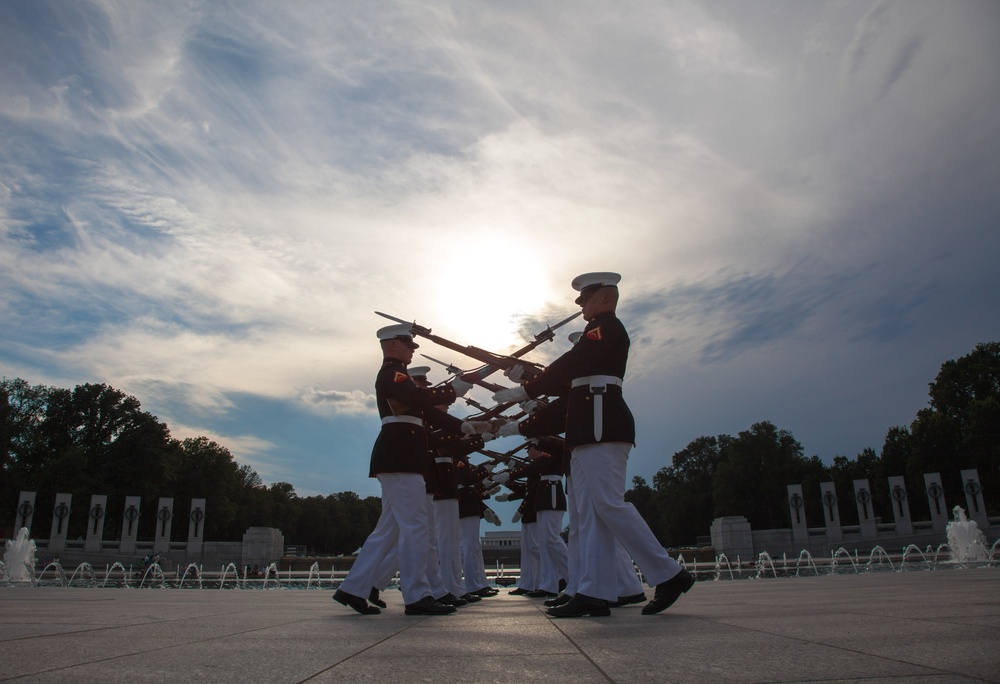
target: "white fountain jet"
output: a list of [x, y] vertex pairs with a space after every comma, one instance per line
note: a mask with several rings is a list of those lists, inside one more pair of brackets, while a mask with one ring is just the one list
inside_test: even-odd
[[29, 530], [23, 526], [19, 531], [15, 539], [6, 541], [3, 560], [9, 580], [13, 582], [23, 582], [32, 580], [36, 558], [36, 546], [34, 541], [29, 538]]
[[964, 509], [956, 505], [952, 510], [954, 520], [947, 524], [946, 529], [948, 543], [955, 561], [966, 562], [985, 561], [989, 560], [989, 552], [986, 546], [986, 537], [975, 520], [969, 520]]

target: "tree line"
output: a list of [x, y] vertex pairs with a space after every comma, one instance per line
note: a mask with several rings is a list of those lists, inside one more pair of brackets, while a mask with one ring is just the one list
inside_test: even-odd
[[[158, 497], [173, 497], [176, 520], [170, 531], [174, 541], [187, 540], [187, 507], [193, 498], [208, 498], [211, 511], [204, 521], [204, 538], [213, 541], [239, 541], [250, 525], [281, 528], [287, 541], [324, 554], [351, 553], [359, 547], [378, 519], [382, 507], [378, 497], [361, 498], [352, 491], [300, 498], [290, 483], [280, 482], [266, 486], [251, 466], [238, 464], [228, 449], [205, 437], [173, 439], [167, 426], [141, 407], [139, 400], [105, 384], [82, 384], [70, 390], [3, 378], [0, 382], [0, 529], [8, 536], [16, 535], [16, 510], [20, 491], [36, 491], [35, 511], [53, 511], [56, 493], [72, 493], [74, 510], [89, 506], [91, 494], [108, 495], [104, 530], [107, 540], [120, 536], [125, 496], [141, 496], [138, 537], [154, 538]], [[68, 538], [86, 537], [87, 515], [69, 516]], [[35, 534], [47, 536], [48, 528]], [[40, 517], [48, 525], [47, 514]]]
[[[228, 449], [205, 437], [174, 439], [165, 424], [141, 408], [139, 400], [104, 384], [84, 384], [71, 390], [0, 379], [0, 530], [13, 536], [19, 491], [37, 491], [36, 511], [52, 511], [56, 492], [71, 492], [75, 508], [89, 503], [91, 494], [108, 494], [105, 533], [110, 540], [120, 533], [125, 496], [142, 497], [139, 538], [153, 538], [158, 496], [174, 497], [176, 515], [187, 516], [183, 507], [193, 498], [209, 498], [211, 511], [205, 519], [204, 539], [236, 542], [250, 525], [281, 528], [287, 542], [324, 554], [350, 553], [358, 548], [373, 528], [381, 510], [380, 499], [346, 492], [300, 498], [290, 483], [265, 484], [252, 468], [237, 463]], [[637, 507], [664, 546], [691, 545], [708, 532], [713, 519], [727, 515], [745, 515], [755, 530], [790, 527], [786, 486], [803, 485], [806, 516], [812, 526], [821, 525], [820, 482], [836, 482], [842, 525], [858, 524], [853, 498], [853, 479], [869, 479], [875, 515], [893, 521], [887, 477], [905, 475], [912, 516], [930, 519], [922, 474], [939, 471], [949, 505], [965, 502], [959, 470], [977, 467], [990, 516], [1000, 514], [1000, 342], [980, 343], [969, 355], [944, 363], [930, 388], [930, 402], [909, 426], [889, 427], [880, 455], [868, 447], [854, 457], [838, 456], [827, 466], [816, 456], [807, 457], [791, 432], [763, 421], [736, 435], [701, 436], [673, 455], [671, 464], [656, 471], [651, 483], [637, 476], [625, 497]], [[70, 516], [69, 537], [85, 536], [86, 516]], [[172, 525], [175, 541], [186, 539], [187, 525]]]
[[822, 526], [823, 517], [820, 482], [835, 482], [842, 525], [859, 525], [852, 480], [867, 478], [870, 484], [874, 514], [889, 523], [894, 520], [888, 482], [890, 476], [904, 475], [911, 514], [915, 520], [931, 519], [922, 475], [933, 472], [940, 473], [947, 505], [966, 507], [960, 470], [977, 468], [989, 516], [1000, 514], [1000, 342], [978, 344], [970, 354], [944, 363], [929, 389], [929, 403], [908, 426], [889, 427], [880, 454], [868, 447], [854, 457], [836, 456], [828, 466], [816, 456], [807, 457], [791, 432], [763, 421], [736, 435], [701, 436], [673, 455], [672, 464], [657, 471], [650, 482], [635, 476], [626, 497], [641, 512], [660, 541], [667, 546], [694, 545], [698, 536], [707, 534], [713, 519], [728, 515], [744, 515], [754, 529], [787, 528], [791, 526], [787, 502], [787, 484], [802, 484], [805, 501], [805, 514], [810, 526]]

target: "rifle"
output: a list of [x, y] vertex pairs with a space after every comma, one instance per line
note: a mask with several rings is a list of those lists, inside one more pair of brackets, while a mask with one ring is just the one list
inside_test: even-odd
[[545, 330], [535, 335], [534, 340], [510, 355], [501, 355], [470, 345], [463, 345], [431, 333], [431, 329], [381, 312], [375, 311], [376, 314], [393, 321], [411, 326], [412, 333], [425, 338], [439, 345], [480, 361], [485, 365], [481, 368], [462, 376], [463, 381], [470, 382], [483, 379], [497, 370], [508, 370], [517, 365], [524, 366], [524, 379], [531, 380], [545, 369], [540, 365], [525, 361], [520, 358], [541, 344], [554, 338], [554, 330], [568, 323], [580, 315], [582, 311], [574, 314], [553, 325], [547, 326]]
[[518, 452], [531, 444], [531, 442], [526, 441], [516, 448], [504, 453], [502, 453], [487, 449], [479, 449], [478, 452], [488, 457], [491, 462], [496, 463], [503, 463], [508, 466], [511, 461], [520, 464], [525, 464], [530, 462], [530, 460], [514, 456]]
[[[467, 382], [471, 382], [495, 393], [500, 390], [506, 387], [489, 382], [483, 379], [479, 378], [476, 374], [480, 372], [485, 366], [475, 371], [465, 371], [452, 364], [444, 362], [425, 354], [420, 354], [425, 358], [444, 366], [447, 372], [452, 375], [457, 375]], [[443, 381], [440, 385], [449, 381]]]

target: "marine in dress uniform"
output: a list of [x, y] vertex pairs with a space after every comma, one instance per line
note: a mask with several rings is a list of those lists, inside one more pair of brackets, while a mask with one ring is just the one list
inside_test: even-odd
[[458, 494], [461, 540], [461, 555], [466, 593], [484, 598], [496, 595], [499, 591], [490, 586], [485, 569], [481, 541], [481, 520], [487, 518], [489, 522], [499, 526], [500, 522], [493, 510], [485, 505], [486, 488], [483, 481], [491, 476], [492, 466], [471, 464], [466, 455], [456, 458], [456, 473], [458, 481]]
[[[480, 435], [467, 435], [462, 430], [463, 421], [447, 414], [442, 407], [434, 407], [440, 413], [434, 422], [440, 427], [428, 435], [429, 453], [427, 490], [430, 497], [431, 513], [433, 522], [431, 570], [431, 582], [439, 582], [435, 595], [437, 602], [458, 607], [482, 599], [467, 592], [462, 577], [457, 475], [455, 471], [455, 457], [483, 448], [485, 443], [484, 437]], [[430, 367], [423, 366], [409, 369], [409, 373], [420, 386], [430, 387], [427, 377]], [[439, 566], [434, 573], [434, 552]]]
[[425, 429], [425, 410], [432, 417], [432, 407], [451, 404], [472, 385], [459, 381], [436, 388], [419, 388], [405, 370], [417, 347], [409, 325], [400, 324], [380, 328], [377, 335], [383, 350], [383, 363], [375, 380], [376, 400], [382, 425], [371, 455], [369, 475], [378, 479], [382, 488], [382, 513], [375, 528], [366, 540], [351, 570], [334, 595], [334, 600], [363, 614], [373, 614], [381, 611], [365, 599], [380, 580], [386, 556], [395, 551], [398, 555], [401, 589], [407, 615], [438, 615], [454, 612], [455, 608], [435, 602], [427, 571], [431, 532], [425, 483], [427, 471], [427, 435]]
[[575, 500], [579, 522], [580, 564], [576, 595], [568, 602], [546, 611], [554, 617], [602, 616], [610, 614], [609, 604], [617, 602], [620, 596], [615, 557], [617, 540], [639, 566], [650, 586], [655, 586], [654, 598], [643, 608], [644, 615], [663, 611], [692, 586], [695, 579], [667, 554], [633, 506], [624, 500], [627, 458], [635, 439], [634, 419], [621, 393], [630, 343], [627, 331], [615, 314], [618, 298], [619, 274], [603, 272], [582, 274], [571, 284], [580, 294], [576, 301], [587, 323], [579, 342], [528, 383], [493, 394], [496, 402], [510, 402], [547, 395], [567, 395], [566, 448], [571, 451], [573, 489], [570, 496]]
[[[528, 449], [529, 461], [511, 468], [508, 475], [513, 479], [503, 482], [513, 491], [505, 500], [515, 499], [514, 493], [519, 492], [524, 499], [519, 511], [522, 515], [521, 579], [519, 589], [509, 593], [526, 595], [531, 598], [551, 598], [557, 596], [561, 583], [569, 577], [567, 545], [561, 536], [561, 521], [568, 504], [562, 485], [564, 462], [563, 440], [552, 437], [536, 439]], [[525, 484], [515, 488], [514, 479], [526, 478]], [[534, 514], [528, 514], [529, 508]]]

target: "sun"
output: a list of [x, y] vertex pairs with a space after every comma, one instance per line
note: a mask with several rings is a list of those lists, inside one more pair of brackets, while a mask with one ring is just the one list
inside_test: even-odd
[[[550, 283], [550, 273], [539, 258], [504, 246], [490, 245], [486, 252], [490, 257], [481, 263], [480, 268], [470, 270], [468, 262], [454, 261], [436, 266], [436, 281], [433, 287], [434, 315], [436, 322], [434, 332], [461, 344], [475, 346], [498, 353], [505, 353], [524, 344], [525, 340], [518, 334], [520, 320], [527, 316], [536, 315], [558, 298]], [[463, 360], [451, 359], [457, 365]], [[566, 306], [573, 306], [570, 298]], [[469, 359], [469, 366], [477, 365]]]

